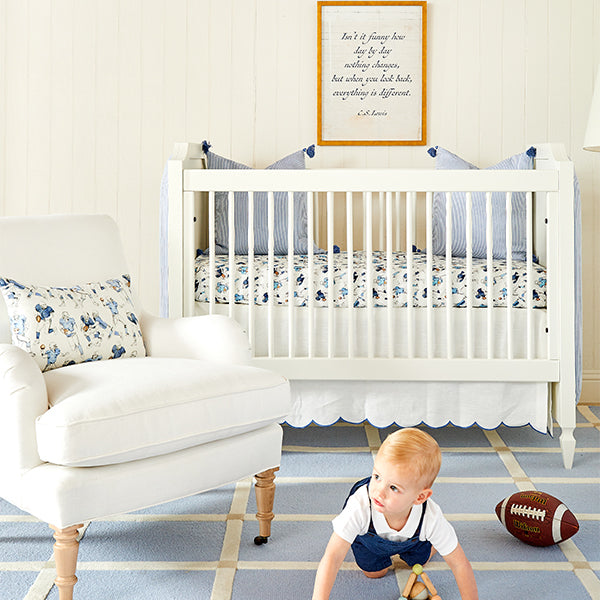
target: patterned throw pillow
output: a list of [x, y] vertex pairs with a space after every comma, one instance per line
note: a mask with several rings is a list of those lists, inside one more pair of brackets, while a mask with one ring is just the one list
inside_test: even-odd
[[80, 284], [69, 287], [54, 287], [26, 285], [7, 278], [0, 278], [0, 288], [6, 302], [11, 325], [12, 343], [30, 353], [43, 371], [78, 363], [124, 357], [144, 357], [146, 353], [130, 290], [130, 279], [129, 274], [102, 282]]

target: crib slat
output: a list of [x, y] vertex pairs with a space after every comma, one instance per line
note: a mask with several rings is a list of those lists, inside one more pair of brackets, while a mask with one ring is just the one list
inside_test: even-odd
[[513, 286], [512, 277], [512, 192], [506, 192], [506, 289], [506, 299], [507, 341], [507, 359], [513, 359], [513, 346], [512, 323], [513, 322], [512, 291]]
[[229, 190], [228, 195], [228, 286], [228, 310], [230, 318], [233, 318], [233, 314], [235, 297], [235, 212], [235, 201], [233, 192]]
[[376, 248], [381, 248], [384, 246], [385, 234], [385, 192], [378, 192], [378, 211], [379, 221], [378, 236], [376, 244]]
[[526, 343], [526, 355], [527, 359], [533, 359], [533, 270], [532, 266], [533, 254], [532, 238], [533, 226], [532, 203], [532, 193], [527, 191], [526, 196], [526, 256], [526, 275], [527, 279], [526, 286], [526, 306], [527, 316], [526, 320], [527, 324]]
[[372, 192], [366, 192], [364, 196], [364, 200], [366, 212], [365, 233], [366, 265], [366, 280], [365, 289], [367, 313], [367, 353], [369, 358], [374, 358], [374, 342], [373, 319], [373, 250], [372, 228], [373, 226], [372, 217]]
[[367, 222], [368, 218], [367, 211], [366, 192], [362, 192], [362, 209], [363, 213], [362, 224], [362, 247], [364, 252], [366, 252], [367, 240]]
[[388, 357], [393, 359], [394, 353], [394, 338], [393, 285], [393, 220], [392, 192], [386, 192], [386, 283], [387, 305], [387, 328], [388, 350]]
[[413, 192], [407, 192], [406, 197], [406, 257], [407, 263], [406, 267], [407, 273], [406, 289], [407, 303], [407, 350], [409, 359], [414, 357], [414, 330], [413, 323], [414, 319], [413, 306], [413, 241], [414, 203], [417, 195]]
[[487, 272], [487, 306], [486, 310], [487, 322], [487, 359], [493, 358], [493, 345], [494, 341], [493, 336], [493, 281], [494, 277], [493, 273], [492, 256], [493, 239], [492, 226], [492, 196], [491, 192], [486, 192], [486, 242]]
[[314, 239], [314, 195], [312, 191], [307, 193], [307, 224], [308, 246], [308, 311], [307, 352], [309, 359], [314, 357], [313, 339], [314, 321], [314, 283], [313, 279], [314, 261], [314, 249], [313, 245]]
[[447, 358], [453, 358], [452, 345], [452, 192], [446, 192], [446, 252], [445, 256], [446, 262], [446, 305], [445, 309], [446, 321], [446, 350]]
[[346, 235], [347, 243], [347, 290], [348, 326], [347, 335], [348, 355], [349, 359], [354, 357], [354, 332], [355, 324], [354, 293], [354, 247], [353, 224], [353, 194], [349, 190], [346, 194], [346, 216], [347, 220], [346, 227], [347, 231]]
[[209, 232], [208, 230], [209, 239], [209, 314], [214, 313], [216, 279], [215, 264], [215, 191], [209, 191]]
[[267, 309], [268, 317], [268, 324], [267, 328], [268, 338], [268, 357], [274, 357], [274, 341], [273, 318], [273, 308], [275, 300], [274, 279], [274, 195], [273, 191], [268, 191], [267, 198], [268, 196], [268, 305]]
[[394, 227], [396, 237], [395, 242], [395, 249], [400, 250], [401, 248], [401, 227], [402, 223], [401, 218], [402, 213], [401, 210], [401, 194], [398, 190], [394, 193], [395, 201], [395, 213], [396, 217], [395, 228]]
[[465, 230], [466, 246], [467, 296], [466, 309], [467, 313], [466, 326], [467, 345], [466, 350], [467, 359], [473, 358], [472, 318], [473, 317], [472, 286], [473, 258], [472, 247], [472, 196], [471, 192], [466, 192], [466, 209]]
[[333, 252], [334, 230], [334, 193], [328, 190], [327, 195], [327, 202], [326, 206], [327, 212], [327, 217], [326, 221], [327, 225], [328, 275], [328, 287], [327, 291], [328, 307], [327, 315], [328, 321], [328, 357], [331, 358], [334, 356], [334, 322], [333, 318], [334, 312], [335, 287], [334, 282], [334, 256]]
[[254, 248], [254, 192], [249, 190], [248, 195], [248, 332], [253, 356], [255, 355], [256, 341], [255, 337], [256, 335], [254, 323], [255, 307], [255, 271]]
[[433, 299], [432, 288], [433, 290], [432, 257], [432, 214], [433, 192], [426, 192], [426, 259], [427, 263], [426, 270], [427, 292], [427, 311], [426, 315], [427, 325], [427, 358], [433, 358], [434, 354], [433, 321]]
[[294, 316], [294, 293], [295, 289], [294, 264], [294, 193], [289, 191], [287, 192], [288, 211], [288, 255], [287, 260], [288, 282], [288, 355], [291, 359], [294, 355], [295, 339], [295, 334], [294, 327], [295, 323]]

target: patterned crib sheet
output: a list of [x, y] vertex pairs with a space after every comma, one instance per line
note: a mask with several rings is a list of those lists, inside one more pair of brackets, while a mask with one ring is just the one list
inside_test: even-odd
[[[365, 251], [354, 252], [352, 274], [349, 282], [347, 252], [333, 254], [333, 285], [331, 287], [327, 254], [314, 254], [313, 259], [313, 306], [328, 306], [328, 293], [333, 290], [335, 307], [348, 307], [350, 285], [352, 290], [351, 300], [355, 307], [366, 307], [365, 286], [367, 275], [367, 256]], [[434, 309], [446, 305], [446, 279], [448, 275], [445, 256], [433, 256], [431, 286], [427, 281], [427, 267], [426, 252], [415, 252], [412, 256], [413, 275], [411, 289], [407, 290], [409, 283], [406, 252], [394, 252], [392, 263], [392, 304], [397, 307], [405, 307], [410, 295], [413, 307], [427, 307], [428, 293], [432, 293]], [[256, 305], [266, 305], [269, 300], [268, 256], [255, 256], [253, 294], [250, 290], [248, 256], [236, 255], [233, 281], [235, 304], [247, 304], [252, 294]], [[493, 306], [505, 308], [509, 294], [514, 308], [526, 308], [527, 280], [526, 261], [513, 261], [511, 275], [507, 278], [507, 265], [505, 260], [493, 260]], [[373, 307], [387, 306], [388, 268], [385, 251], [372, 251], [372, 283]], [[292, 273], [292, 294], [294, 306], [308, 306], [309, 286], [308, 255], [294, 255]], [[467, 278], [466, 259], [453, 257], [451, 263], [452, 306], [467, 307]], [[287, 256], [275, 256], [273, 264], [273, 291], [275, 304], [287, 305], [289, 301], [289, 277]], [[472, 262], [472, 307], [487, 307], [487, 260], [474, 258]], [[228, 255], [216, 255], [215, 260], [215, 303], [229, 303], [229, 288], [231, 284]], [[209, 302], [209, 256], [201, 255], [196, 258], [196, 301]], [[546, 308], [546, 272], [543, 266], [532, 264], [532, 307]]]

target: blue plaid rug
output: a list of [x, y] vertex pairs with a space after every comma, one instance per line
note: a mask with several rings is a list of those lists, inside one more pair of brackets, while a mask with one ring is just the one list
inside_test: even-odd
[[[278, 474], [273, 531], [269, 543], [259, 547], [252, 542], [257, 530], [255, 496], [250, 480], [132, 514], [92, 522], [85, 528], [80, 548], [75, 598], [79, 600], [189, 600], [193, 599], [232, 600], [310, 599], [316, 568], [331, 533], [331, 520], [339, 511], [352, 482], [371, 473], [373, 457], [382, 439], [393, 429], [378, 430], [368, 424], [358, 425], [339, 423], [331, 427], [285, 428], [282, 466]], [[427, 430], [435, 437], [443, 450], [443, 465], [433, 495], [453, 525], [473, 566], [481, 599], [534, 598], [579, 600], [600, 598], [600, 406], [579, 406], [577, 434], [577, 450], [573, 470], [564, 470], [557, 437], [542, 436], [529, 428], [501, 428], [492, 431], [449, 427]], [[0, 599], [5, 600], [57, 600], [50, 528], [0, 500]], [[578, 518], [581, 531], [558, 547], [538, 548], [525, 545], [506, 532], [495, 516], [494, 507], [504, 497], [522, 489], [538, 489], [560, 498]], [[366, 598], [397, 600], [409, 573], [400, 563], [381, 580], [369, 580], [357, 569], [350, 552], [337, 578], [331, 599]], [[451, 572], [440, 557], [434, 557], [426, 569], [443, 600], [459, 600], [459, 594]]]

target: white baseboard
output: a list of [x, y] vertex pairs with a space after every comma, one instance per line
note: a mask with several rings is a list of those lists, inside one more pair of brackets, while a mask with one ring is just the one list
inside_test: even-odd
[[583, 375], [581, 401], [588, 404], [600, 404], [600, 370], [584, 370]]

